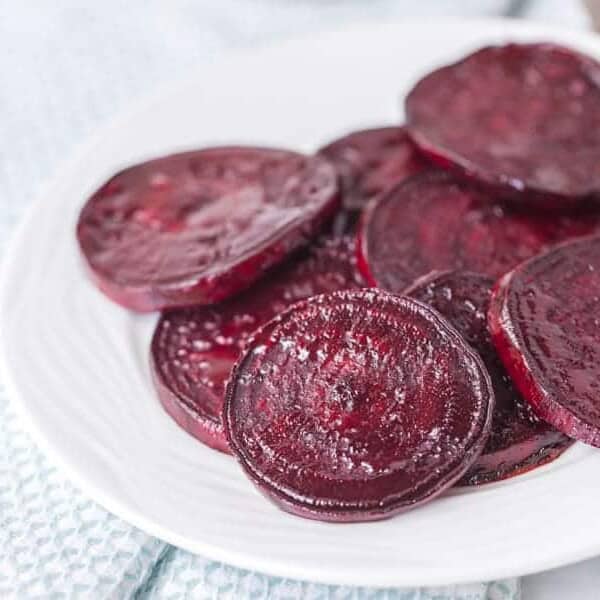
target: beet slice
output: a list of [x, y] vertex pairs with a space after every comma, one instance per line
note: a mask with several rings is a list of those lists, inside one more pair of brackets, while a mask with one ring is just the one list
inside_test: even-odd
[[320, 150], [319, 154], [326, 156], [335, 166], [340, 176], [342, 195], [342, 204], [346, 210], [354, 211], [363, 209], [369, 200], [386, 191], [409, 176], [429, 168], [429, 163], [419, 154], [404, 127], [383, 127], [353, 132], [329, 144]]
[[554, 244], [568, 238], [587, 234], [600, 229], [600, 217], [598, 213], [558, 216], [552, 214], [536, 215], [508, 210], [472, 183], [443, 172], [429, 172], [409, 179], [375, 202], [365, 211], [360, 228], [358, 247], [360, 268], [369, 283], [399, 294], [417, 278], [436, 270], [469, 270], [497, 278], [518, 264]]
[[77, 228], [79, 244], [96, 283], [110, 298], [127, 307], [141, 312], [193, 304], [206, 304], [222, 300], [246, 287], [315, 234], [325, 220], [334, 213], [338, 202], [337, 176], [334, 167], [323, 157], [308, 157], [288, 151], [257, 148], [232, 147], [209, 149], [173, 155], [136, 165], [116, 174], [90, 198], [81, 212]]
[[226, 382], [245, 343], [252, 332], [296, 301], [321, 293], [350, 288], [362, 287], [364, 283], [357, 272], [353, 237], [347, 235], [340, 237], [322, 236], [319, 242], [310, 247], [238, 296], [218, 305], [174, 309], [164, 313], [156, 326], [151, 349], [151, 362], [155, 385], [164, 408], [182, 428], [211, 447], [228, 453], [228, 447], [224, 436], [221, 416]]
[[520, 474], [547, 463], [556, 458], [572, 444], [572, 440], [536, 417], [532, 410], [515, 389], [498, 356], [492, 343], [486, 321], [494, 280], [479, 274], [463, 271], [450, 271], [431, 274], [417, 281], [405, 293], [431, 306], [449, 321], [480, 355], [490, 375], [496, 401], [493, 416], [491, 432], [483, 452], [459, 483], [463, 485], [474, 485], [496, 481]]
[[422, 151], [442, 165], [453, 167], [510, 195], [521, 204], [543, 203], [547, 206], [563, 207], [600, 191], [600, 100], [600, 64], [588, 57], [557, 45], [543, 44], [514, 44], [484, 48], [455, 63], [432, 72], [417, 83], [406, 99], [407, 123], [412, 137]]
[[305, 517], [329, 521], [365, 521], [387, 517], [430, 500], [459, 479], [479, 455], [488, 437], [494, 400], [489, 376], [479, 357], [445, 320], [423, 303], [377, 290], [356, 290], [317, 296], [299, 303], [269, 322], [253, 336], [228, 382], [224, 411], [225, 427], [230, 446], [249, 477], [270, 499], [287, 511]]
[[500, 357], [516, 386], [537, 415], [567, 435], [588, 444], [600, 447], [600, 405], [599, 401], [600, 379], [600, 237], [594, 236], [563, 244], [544, 254], [534, 257], [504, 276], [494, 288], [488, 319], [493, 341]]

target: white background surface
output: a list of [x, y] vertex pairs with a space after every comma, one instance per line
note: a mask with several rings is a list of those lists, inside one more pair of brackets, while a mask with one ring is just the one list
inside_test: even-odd
[[[39, 187], [75, 150], [77, 146], [131, 100], [152, 90], [157, 84], [191, 73], [198, 62], [222, 52], [228, 47], [260, 43], [271, 39], [368, 20], [400, 18], [408, 14], [493, 14], [505, 6], [506, 2], [489, 0], [448, 2], [432, 0], [417, 3], [407, 1], [345, 0], [218, 0], [165, 2], [108, 0], [87, 6], [83, 2], [4, 1], [0, 2], [0, 177], [3, 195], [16, 213], [32, 198]], [[523, 580], [523, 600], [592, 600], [600, 597], [600, 558], [574, 566]], [[577, 3], [569, 0], [537, 0], [527, 9], [526, 16], [562, 24], [567, 27], [585, 27], [588, 23]]]

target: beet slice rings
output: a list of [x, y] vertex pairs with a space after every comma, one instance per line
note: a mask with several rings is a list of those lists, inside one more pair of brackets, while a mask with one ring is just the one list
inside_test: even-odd
[[192, 304], [206, 304], [222, 300], [243, 289], [317, 233], [322, 224], [336, 211], [338, 200], [337, 176], [333, 167], [324, 157], [307, 157], [290, 151], [256, 148], [235, 147], [210, 149], [174, 155], [136, 165], [116, 174], [89, 199], [81, 212], [77, 228], [80, 247], [96, 283], [111, 299], [133, 310], [148, 311]]
[[416, 279], [435, 270], [468, 270], [494, 277], [501, 276], [519, 263], [558, 242], [576, 236], [592, 233], [600, 228], [600, 218], [597, 213], [556, 216], [509, 211], [473, 183], [459, 179], [452, 174], [439, 171], [413, 176], [373, 202], [366, 210], [359, 228], [358, 257], [361, 271], [369, 283], [395, 293], [400, 293]]
[[231, 448], [248, 476], [268, 497], [287, 511], [306, 517], [332, 521], [363, 521], [383, 518], [414, 507], [434, 497], [459, 479], [480, 454], [490, 429], [494, 398], [490, 378], [480, 359], [457, 332], [433, 310], [417, 301], [374, 290], [357, 290], [317, 296], [297, 304], [268, 323], [252, 337], [228, 384], [224, 410], [225, 430]]
[[405, 104], [408, 128], [413, 139], [424, 153], [441, 165], [455, 168], [509, 195], [517, 203], [559, 208], [572, 205], [600, 192], [600, 143], [597, 132], [600, 128], [600, 63], [574, 51], [552, 44], [511, 44], [484, 48], [451, 65], [440, 68], [421, 79], [407, 96]]
[[600, 265], [600, 62], [553, 44], [511, 44], [484, 48], [419, 80], [406, 99], [407, 125], [355, 131], [324, 146], [313, 156], [277, 149], [245, 147], [209, 148], [146, 161], [117, 173], [87, 200], [76, 227], [81, 252], [98, 287], [116, 302], [137, 311], [163, 310], [151, 343], [151, 370], [161, 404], [179, 426], [212, 448], [233, 454], [253, 483], [283, 510], [306, 518], [346, 522], [378, 520], [423, 504], [453, 485], [477, 485], [512, 477], [555, 459], [577, 439], [600, 446]]
[[502, 278], [494, 290], [489, 315], [489, 324], [496, 349], [517, 388], [539, 416], [567, 435], [588, 444], [600, 447], [600, 328], [600, 236], [594, 236], [563, 244], [524, 263]]
[[404, 293], [431, 306], [449, 321], [478, 353], [482, 359], [490, 376], [496, 401], [493, 415], [491, 432], [483, 452], [458, 484], [465, 485], [476, 485], [496, 481], [520, 474], [549, 462], [556, 458], [574, 442], [537, 417], [515, 389], [502, 364], [493, 345], [487, 326], [487, 315], [494, 281], [488, 277], [464, 271], [450, 271], [431, 274], [417, 281]]
[[166, 411], [183, 429], [209, 446], [224, 452], [229, 452], [223, 430], [222, 412], [226, 381], [248, 338], [255, 330], [296, 301], [321, 293], [364, 286], [356, 268], [353, 236], [334, 237], [323, 236], [316, 243], [238, 296], [216, 305], [175, 309], [164, 312], [156, 327], [151, 346], [151, 364], [154, 381], [161, 402]]
[[343, 208], [350, 211], [361, 211], [371, 199], [383, 193], [401, 181], [430, 167], [429, 163], [419, 154], [404, 127], [385, 127], [356, 131], [330, 143], [318, 152], [328, 158], [336, 168], [340, 177]]

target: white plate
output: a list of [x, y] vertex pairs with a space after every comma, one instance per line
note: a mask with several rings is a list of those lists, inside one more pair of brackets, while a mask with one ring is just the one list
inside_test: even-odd
[[546, 569], [600, 553], [600, 452], [579, 444], [552, 465], [506, 482], [469, 491], [456, 490], [420, 509], [381, 523], [334, 525], [305, 520], [282, 513], [256, 492], [232, 459], [204, 447], [182, 431], [162, 412], [149, 379], [147, 351], [155, 316], [138, 317], [111, 303], [90, 284], [82, 271], [74, 237], [74, 222], [84, 199], [103, 179], [125, 164], [162, 153], [214, 143], [248, 143], [283, 145], [307, 151], [352, 128], [397, 121], [401, 97], [420, 74], [483, 44], [514, 39], [558, 40], [600, 57], [600, 41], [592, 35], [562, 32], [523, 23], [498, 21], [414, 22], [326, 35], [240, 55], [200, 68], [196, 78], [147, 102], [103, 132], [48, 188], [21, 226], [6, 257], [0, 288], [0, 326], [5, 373], [14, 399], [35, 438], [84, 491], [115, 514], [163, 540], [215, 559], [272, 574], [332, 583], [375, 585], [429, 585], [492, 579]]

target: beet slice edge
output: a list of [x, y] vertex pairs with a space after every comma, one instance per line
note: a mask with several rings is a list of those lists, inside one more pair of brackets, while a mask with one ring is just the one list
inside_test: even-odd
[[595, 133], [600, 125], [600, 64], [590, 57], [552, 43], [513, 44], [485, 47], [452, 64], [441, 67], [422, 78], [407, 96], [405, 104], [409, 132], [421, 151], [442, 167], [453, 168], [490, 186], [493, 191], [523, 205], [561, 208], [588, 201], [600, 192], [600, 178], [595, 167], [600, 160], [600, 143]]
[[[225, 429], [229, 444], [247, 475], [267, 497], [285, 510], [304, 517], [329, 521], [364, 521], [384, 518], [427, 502], [459, 479], [482, 451], [489, 431], [494, 400], [490, 379], [480, 359], [455, 330], [433, 310], [416, 300], [398, 297], [379, 290], [361, 290], [316, 296], [293, 306], [257, 331], [239, 360], [228, 383], [224, 411]], [[433, 389], [434, 373], [425, 368], [425, 386], [408, 383], [411, 392], [422, 394], [425, 404], [406, 402], [402, 411], [396, 409], [404, 403], [403, 390], [397, 388], [399, 382], [382, 379], [380, 366], [372, 368], [380, 350], [399, 352], [397, 344], [414, 344], [413, 337], [397, 333], [401, 316], [414, 320], [404, 326], [438, 339], [448, 354], [448, 371], [443, 378], [437, 362], [437, 376], [445, 383]], [[361, 368], [356, 362], [348, 363], [349, 349], [365, 352], [362, 342], [370, 334], [372, 357]], [[431, 351], [435, 344], [425, 343], [419, 350], [422, 359], [431, 367], [425, 346]], [[441, 433], [435, 420], [440, 413], [444, 422], [447, 430]], [[300, 372], [316, 359], [320, 362], [309, 372]], [[343, 339], [343, 345], [331, 356], [329, 350]], [[394, 402], [388, 390], [377, 386], [394, 386]], [[401, 456], [402, 443], [409, 445], [407, 456]], [[380, 419], [386, 424], [379, 428], [371, 426]], [[411, 442], [420, 450], [411, 454]], [[402, 426], [395, 424], [397, 419], [406, 420]], [[415, 367], [407, 359], [406, 370]], [[394, 430], [400, 437], [390, 438]]]
[[162, 405], [168, 414], [186, 431], [207, 445], [223, 452], [229, 452], [223, 429], [222, 412], [226, 381], [248, 338], [257, 328], [295, 302], [313, 295], [337, 290], [363, 287], [364, 283], [358, 273], [355, 263], [353, 235], [338, 236], [327, 234], [241, 294], [217, 305], [180, 308], [164, 312], [156, 326], [151, 345], [150, 359], [154, 382]]
[[91, 196], [81, 211], [77, 227], [79, 245], [89, 270], [98, 287], [112, 299], [128, 308], [143, 312], [196, 304], [207, 304], [223, 300], [247, 287], [269, 269], [312, 238], [335, 212], [339, 201], [336, 171], [324, 157], [311, 157], [285, 150], [245, 147], [222, 147], [175, 154], [138, 164], [119, 172]]
[[468, 270], [497, 278], [523, 261], [563, 240], [596, 232], [600, 229], [600, 213], [584, 212], [562, 215], [552, 213], [534, 214], [511, 210], [474, 183], [461, 179], [450, 173], [439, 171], [431, 171], [409, 178], [387, 193], [373, 201], [363, 213], [357, 235], [357, 255], [359, 268], [368, 283], [399, 294], [416, 279], [436, 270]]
[[494, 280], [479, 274], [463, 271], [433, 272], [417, 281], [404, 293], [429, 305], [445, 317], [480, 355], [490, 375], [495, 394], [495, 405], [490, 436], [483, 452], [457, 485], [476, 485], [498, 481], [521, 474], [548, 463], [558, 457], [572, 444], [572, 440], [535, 416], [532, 410], [515, 389], [492, 343], [486, 320]]
[[494, 344], [505, 366], [516, 386], [538, 416], [568, 436], [600, 448], [600, 416], [597, 409], [598, 365], [600, 361], [600, 343], [594, 334], [600, 289], [600, 236], [592, 236], [564, 243], [527, 261], [502, 277], [495, 286], [488, 316], [488, 322]]
[[390, 126], [354, 131], [328, 144], [317, 152], [329, 159], [339, 172], [342, 200], [342, 204], [345, 210], [360, 211], [374, 198], [387, 191], [408, 177], [430, 168], [430, 164], [418, 152], [404, 126]]

